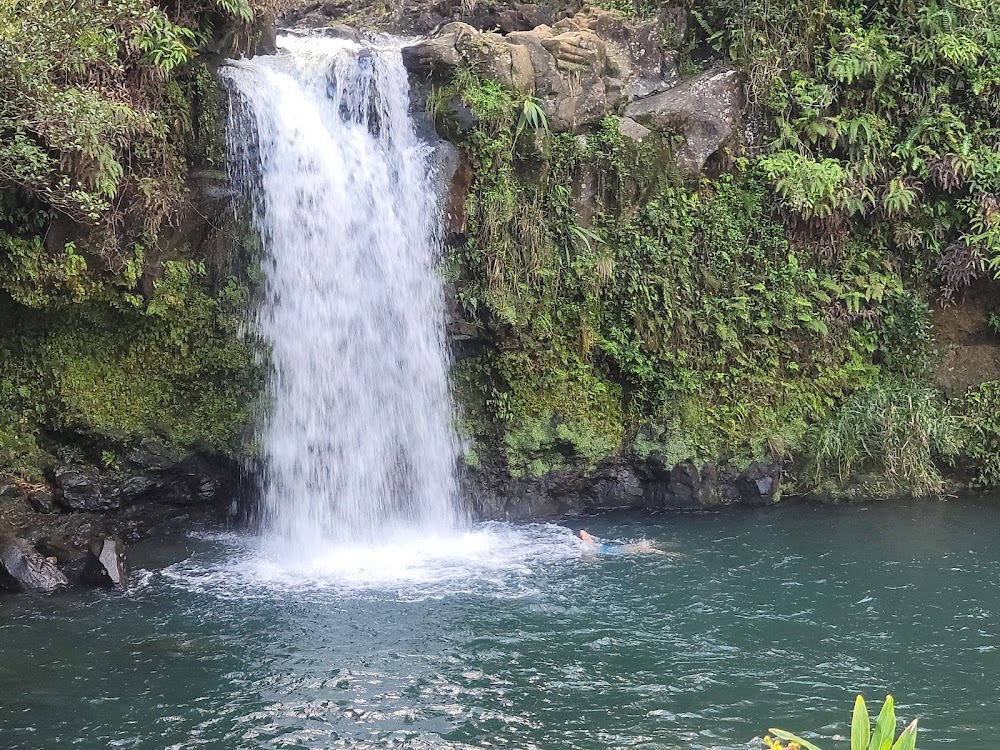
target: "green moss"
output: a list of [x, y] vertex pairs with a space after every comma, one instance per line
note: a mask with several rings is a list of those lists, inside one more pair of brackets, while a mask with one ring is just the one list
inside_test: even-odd
[[993, 205], [1000, 163], [996, 148], [996, 112], [1000, 97], [1000, 49], [993, 41], [1000, 32], [1000, 11], [983, 0], [890, 6], [865, 0], [817, 3], [806, 1], [776, 4], [758, 0], [717, 0], [699, 4], [695, 28], [702, 41], [738, 64], [745, 73], [749, 106], [765, 129], [767, 137], [759, 161], [791, 222], [802, 223], [835, 245], [845, 237], [845, 228], [878, 222], [892, 226], [888, 235], [903, 265], [923, 275], [938, 269], [946, 299], [968, 280], [948, 258], [956, 253], [991, 262], [1000, 254], [1000, 214]]
[[[691, 439], [690, 433], [683, 427], [680, 419], [674, 419], [661, 424], [646, 424], [638, 432], [633, 442], [632, 449], [635, 455], [643, 459], [656, 452], [663, 456], [666, 465], [672, 466], [689, 459], [699, 462], [707, 459], [702, 450]], [[697, 420], [683, 420], [690, 423]]]
[[624, 429], [620, 387], [600, 375], [596, 368], [578, 359], [566, 365], [540, 354], [538, 358], [513, 352], [500, 355], [493, 364], [502, 387], [496, 394], [493, 406], [505, 425], [504, 444], [508, 464], [514, 474], [528, 473], [536, 475], [568, 465], [594, 466], [597, 461], [613, 453], [621, 441]]
[[241, 449], [261, 385], [250, 342], [237, 336], [237, 327], [242, 308], [231, 284], [214, 294], [201, 274], [169, 272], [146, 307], [113, 305], [105, 298], [29, 311], [8, 298], [0, 308], [0, 319], [6, 334], [0, 345], [0, 410], [6, 422], [0, 432], [0, 460], [20, 473], [32, 476], [43, 458], [33, 439], [39, 432], [52, 436], [84, 431], [112, 434], [156, 433], [169, 443], [183, 448], [237, 454]]
[[225, 145], [223, 95], [218, 80], [206, 64], [195, 61], [188, 65], [178, 79], [178, 84], [183, 93], [184, 100], [187, 106], [190, 123], [190, 134], [188, 146], [188, 159], [196, 164], [219, 167], [225, 164]]
[[0, 9], [0, 80], [8, 105], [0, 108], [0, 386], [0, 468], [36, 478], [49, 450], [62, 450], [82, 433], [108, 435], [106, 454], [90, 456], [95, 461], [114, 458], [113, 443], [131, 433], [154, 433], [178, 448], [235, 453], [249, 447], [243, 439], [262, 384], [250, 342], [238, 334], [255, 268], [246, 251], [230, 252], [226, 230], [187, 227], [189, 167], [224, 166], [221, 91], [209, 67], [195, 57], [195, 43], [212, 38], [217, 23], [244, 32], [254, 23], [254, 13], [268, 14], [275, 3], [238, 1], [190, 3], [166, 10], [148, 2], [116, 7], [92, 0], [27, 1]]

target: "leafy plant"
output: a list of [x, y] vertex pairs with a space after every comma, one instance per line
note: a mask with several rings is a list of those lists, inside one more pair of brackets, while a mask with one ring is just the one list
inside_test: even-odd
[[[213, 260], [174, 231], [168, 256], [161, 242], [161, 228], [176, 224], [186, 205], [188, 164], [220, 164], [219, 95], [210, 70], [195, 59], [197, 47], [214, 34], [213, 24], [247, 24], [278, 0], [202, 0], [172, 4], [139, 0], [11, 0], [0, 4], [0, 278], [0, 457], [5, 469], [33, 478], [45, 458], [33, 437], [41, 432], [54, 437], [82, 426], [114, 432], [159, 430], [167, 439], [182, 445], [236, 453], [260, 384], [250, 342], [236, 335], [247, 297], [246, 279], [229, 278], [226, 244], [213, 237]], [[94, 456], [108, 464], [114, 455]]]
[[162, 76], [167, 76], [175, 68], [195, 55], [193, 46], [197, 39], [196, 33], [192, 30], [172, 23], [160, 8], [155, 7], [149, 9], [142, 21], [133, 27], [131, 38], [131, 43], [158, 72]]
[[[467, 202], [467, 241], [454, 249], [454, 282], [474, 325], [493, 343], [476, 355], [479, 440], [500, 446], [516, 472], [570, 465], [583, 454], [552, 433], [560, 423], [610, 449], [731, 458], [738, 462], [777, 453], [814, 464], [799, 476], [806, 488], [859, 473], [872, 474], [871, 491], [934, 493], [944, 489], [943, 469], [961, 450], [963, 404], [945, 405], [931, 384], [935, 356], [929, 300], [949, 304], [966, 285], [1000, 271], [1000, 172], [995, 123], [1000, 107], [1000, 15], [984, 0], [893, 6], [862, 0], [774, 3], [763, 0], [712, 0], [692, 10], [682, 69], [701, 69], [710, 55], [729, 59], [745, 73], [747, 102], [755, 138], [730, 174], [685, 181], [673, 166], [679, 135], [657, 131], [638, 144], [621, 135], [617, 117], [607, 117], [580, 137], [549, 131], [533, 100], [464, 68], [433, 97], [435, 111], [444, 111], [456, 95], [478, 115], [478, 125], [466, 132], [447, 131], [470, 155], [475, 171]], [[652, 2], [612, 3], [621, 11], [640, 16], [659, 10]], [[545, 138], [520, 138], [529, 129], [546, 132]]]
[[532, 97], [528, 96], [523, 99], [516, 127], [513, 141], [516, 143], [518, 139], [526, 128], [529, 127], [536, 131], [541, 130], [548, 134], [549, 130], [547, 118], [542, 108], [537, 100]]
[[1000, 101], [1000, 55], [994, 42], [1000, 32], [1000, 13], [986, 1], [918, 3], [891, 11], [883, 4], [859, 0], [824, 3], [799, 2], [775, 4], [759, 0], [715, 0], [700, 4], [696, 33], [747, 72], [747, 101], [771, 138], [759, 159], [788, 210], [811, 221], [810, 228], [830, 234], [831, 220], [856, 225], [877, 206], [885, 220], [896, 227], [914, 218], [921, 226], [919, 246], [935, 251], [961, 241], [990, 263], [998, 254], [997, 236], [977, 207], [983, 193], [994, 193], [977, 175], [993, 170], [995, 119]]
[[253, 22], [255, 15], [254, 9], [247, 0], [216, 0], [216, 4], [225, 12], [231, 16], [238, 18], [244, 22], [249, 23]]
[[[915, 750], [918, 720], [914, 719], [899, 735], [894, 742], [896, 720], [893, 696], [887, 696], [873, 728], [870, 719], [867, 707], [863, 697], [859, 695], [856, 700], [852, 717], [850, 750]], [[764, 743], [772, 750], [821, 750], [816, 745], [789, 732], [778, 729], [769, 729], [771, 735], [764, 737]], [[782, 739], [789, 744], [782, 744]]]

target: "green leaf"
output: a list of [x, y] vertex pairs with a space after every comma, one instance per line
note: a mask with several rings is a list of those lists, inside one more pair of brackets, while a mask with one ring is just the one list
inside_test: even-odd
[[891, 695], [887, 695], [884, 703], [876, 722], [875, 728], [869, 745], [867, 750], [891, 750], [892, 741], [895, 729], [895, 723], [894, 701]]
[[866, 750], [870, 740], [871, 731], [870, 720], [866, 704], [862, 696], [858, 695], [856, 699], [852, 720], [851, 743], [851, 750]]
[[796, 743], [806, 750], [822, 750], [815, 745], [791, 733], [778, 729], [771, 728], [768, 732], [781, 739]]
[[914, 719], [901, 734], [895, 744], [892, 746], [892, 750], [914, 750], [916, 739], [918, 721]]

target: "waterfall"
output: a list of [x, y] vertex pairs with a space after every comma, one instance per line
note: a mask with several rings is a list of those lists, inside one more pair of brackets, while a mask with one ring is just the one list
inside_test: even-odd
[[444, 532], [462, 523], [455, 476], [457, 446], [452, 424], [442, 284], [435, 271], [440, 245], [439, 219], [429, 159], [432, 150], [417, 137], [409, 112], [409, 89], [398, 43], [359, 44], [329, 37], [279, 37], [280, 54], [229, 63], [221, 72], [235, 95], [227, 131], [235, 185], [247, 194], [264, 249], [264, 294], [254, 322], [270, 359], [269, 402], [259, 433], [263, 462], [263, 532], [294, 551], [317, 544], [378, 543], [413, 535]]

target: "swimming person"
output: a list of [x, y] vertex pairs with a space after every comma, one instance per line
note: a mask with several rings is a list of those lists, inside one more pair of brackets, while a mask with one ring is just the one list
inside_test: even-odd
[[587, 545], [587, 549], [599, 555], [614, 556], [622, 556], [632, 554], [667, 554], [657, 548], [647, 540], [626, 544], [617, 544], [605, 542], [595, 537], [584, 529], [580, 529], [573, 533]]

